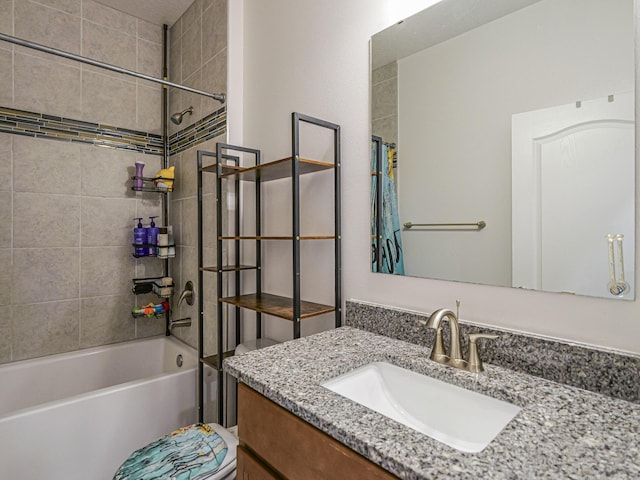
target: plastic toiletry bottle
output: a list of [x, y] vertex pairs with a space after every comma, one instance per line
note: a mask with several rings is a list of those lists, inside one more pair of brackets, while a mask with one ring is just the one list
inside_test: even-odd
[[143, 190], [143, 169], [145, 165], [145, 163], [141, 161], [136, 161], [135, 164], [136, 171], [134, 181], [134, 190]]
[[158, 239], [157, 246], [158, 244], [157, 257], [164, 259], [168, 258], [168, 249], [169, 251], [168, 245], [169, 245], [167, 229], [166, 227], [160, 227], [159, 230]]
[[134, 255], [136, 257], [142, 257], [147, 255], [147, 249], [145, 246], [147, 242], [147, 229], [143, 227], [142, 222], [142, 217], [133, 219], [138, 221], [137, 228], [134, 228], [134, 246], [135, 244]]
[[146, 229], [147, 233], [147, 238], [146, 242], [148, 245], [147, 251], [148, 255], [153, 257], [157, 256], [157, 249], [159, 229], [155, 224], [154, 220], [158, 216], [150, 216], [150, 226]]
[[168, 240], [169, 244], [168, 251], [168, 257], [171, 258], [175, 257], [175, 245], [173, 235], [173, 229], [171, 225], [170, 224], [167, 228]]

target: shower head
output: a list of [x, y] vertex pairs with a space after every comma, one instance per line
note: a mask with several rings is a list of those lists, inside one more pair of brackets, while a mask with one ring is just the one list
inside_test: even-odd
[[193, 112], [193, 106], [191, 106], [181, 112], [177, 113], [176, 113], [171, 116], [171, 120], [174, 124], [179, 125], [182, 123], [184, 115], [187, 113], [192, 114]]

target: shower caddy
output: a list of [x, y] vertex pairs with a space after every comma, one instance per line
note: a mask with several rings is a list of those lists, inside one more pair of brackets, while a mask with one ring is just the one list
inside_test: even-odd
[[[217, 371], [217, 423], [224, 424], [224, 376], [222, 367], [224, 358], [233, 355], [234, 349], [241, 341], [241, 310], [246, 309], [256, 312], [256, 339], [262, 338], [262, 313], [292, 321], [293, 339], [300, 338], [300, 322], [307, 318], [335, 312], [335, 328], [342, 324], [341, 293], [341, 185], [340, 180], [341, 162], [340, 129], [339, 125], [298, 113], [292, 112], [292, 157], [262, 164], [260, 150], [221, 143], [216, 143], [216, 152], [197, 151], [198, 182], [199, 278], [198, 298], [199, 304], [199, 421], [204, 422], [204, 363]], [[333, 191], [334, 199], [334, 231], [332, 235], [302, 236], [300, 230], [300, 176], [332, 169], [334, 173]], [[300, 242], [311, 240], [334, 240], [334, 301], [332, 306], [301, 300], [301, 255]], [[266, 182], [290, 177], [292, 192], [292, 231], [290, 235], [274, 236], [262, 236], [261, 185]], [[292, 297], [284, 297], [262, 291], [262, 257], [263, 241], [292, 241], [292, 264], [293, 278]], [[217, 261], [215, 266], [205, 266], [203, 262], [204, 256], [203, 177], [206, 173], [215, 174]], [[300, 158], [300, 125], [301, 121], [333, 132], [333, 163]], [[206, 272], [217, 273], [217, 353], [206, 357], [204, 350], [204, 276]], [[241, 211], [240, 186], [242, 181], [255, 183], [255, 235], [247, 236], [241, 234]], [[235, 345], [225, 352], [223, 308], [224, 304], [233, 305], [235, 309]], [[232, 233], [226, 235], [222, 220], [224, 187], [232, 189], [235, 200]], [[245, 240], [255, 242], [255, 261], [250, 265], [242, 265], [242, 244]], [[242, 294], [242, 275], [243, 271], [255, 271], [254, 293]], [[234, 274], [233, 295], [222, 296], [225, 276], [230, 273]], [[225, 242], [233, 241], [233, 258], [230, 264], [223, 264], [223, 249]], [[202, 167], [205, 156], [217, 159], [214, 164]], [[244, 158], [253, 158], [247, 167]]]

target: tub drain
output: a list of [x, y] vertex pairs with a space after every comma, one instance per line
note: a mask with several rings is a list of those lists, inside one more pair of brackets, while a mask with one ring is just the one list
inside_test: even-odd
[[176, 364], [178, 367], [182, 367], [183, 363], [183, 356], [180, 354], [178, 354], [176, 358]]

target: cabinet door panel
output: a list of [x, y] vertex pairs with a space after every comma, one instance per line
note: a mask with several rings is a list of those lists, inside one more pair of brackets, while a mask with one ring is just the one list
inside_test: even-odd
[[397, 478], [388, 472], [266, 398], [245, 385], [240, 384], [238, 388], [238, 423], [240, 440], [266, 463], [290, 480], [325, 480], [365, 478], [369, 480], [389, 480]]
[[239, 445], [237, 448], [237, 480], [282, 480], [274, 474], [248, 451], [243, 447]]

